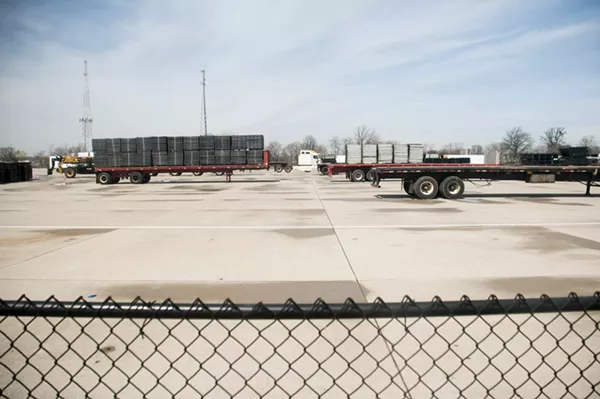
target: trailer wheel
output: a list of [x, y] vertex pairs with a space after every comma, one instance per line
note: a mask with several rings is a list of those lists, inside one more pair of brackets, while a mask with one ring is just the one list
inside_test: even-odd
[[464, 193], [465, 187], [464, 183], [462, 179], [456, 176], [451, 176], [444, 179], [440, 185], [439, 189], [441, 196], [447, 199], [457, 199], [462, 197]]
[[413, 186], [413, 190], [415, 195], [420, 199], [431, 199], [435, 198], [438, 193], [438, 184], [436, 180], [432, 177], [428, 176], [423, 176], [416, 180]]
[[169, 173], [171, 176], [181, 176], [182, 173], [180, 172], [173, 172]]
[[375, 177], [375, 171], [371, 169], [366, 174], [366, 180], [370, 182], [374, 181]]
[[144, 175], [144, 180], [143, 178], [142, 184], [146, 184], [147, 183], [151, 180], [151, 176], [149, 175]]
[[361, 169], [356, 169], [351, 172], [351, 181], [356, 182], [361, 182], [365, 180], [365, 172]]
[[192, 172], [194, 176], [202, 176], [203, 174], [203, 172]]
[[64, 172], [65, 177], [68, 178], [75, 178], [77, 174], [76, 170], [73, 168], [67, 168]]
[[403, 180], [403, 188], [407, 195], [408, 195], [413, 198], [417, 196], [414, 194], [413, 185], [413, 181], [409, 181], [405, 180], [404, 182]]
[[142, 184], [144, 180], [144, 176], [142, 173], [138, 172], [132, 172], [129, 177], [131, 183], [134, 184]]
[[113, 180], [112, 176], [108, 173], [104, 172], [102, 172], [98, 175], [97, 179], [99, 183], [103, 185], [112, 184]]
[[119, 182], [121, 178], [119, 177], [114, 177], [112, 183], [110, 184], [115, 184], [119, 183]]
[[286, 165], [284, 169], [286, 173], [290, 173], [293, 169], [293, 166], [291, 165]]
[[274, 166], [274, 171], [277, 173], [281, 173], [283, 170], [283, 166], [279, 164]]

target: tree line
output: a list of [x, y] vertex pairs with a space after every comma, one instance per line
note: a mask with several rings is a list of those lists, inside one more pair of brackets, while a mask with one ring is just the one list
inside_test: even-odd
[[[505, 132], [502, 142], [492, 143], [485, 147], [477, 143], [467, 148], [463, 143], [451, 142], [444, 145], [437, 149], [432, 144], [424, 143], [425, 153], [454, 154], [467, 154], [482, 155], [494, 149], [500, 153], [501, 163], [518, 163], [521, 154], [534, 152], [541, 153], [556, 153], [562, 147], [571, 145], [566, 141], [567, 131], [565, 127], [552, 127], [547, 129], [541, 134], [537, 146], [533, 134], [526, 132], [520, 127], [514, 127]], [[346, 144], [397, 144], [396, 140], [382, 140], [380, 136], [376, 130], [365, 125], [361, 125], [355, 128], [350, 135], [344, 137], [332, 136], [327, 143], [320, 143], [313, 135], [307, 135], [301, 140], [284, 145], [275, 140], [268, 143], [266, 147], [270, 152], [273, 159], [296, 163], [301, 150], [313, 150], [320, 154], [343, 154]], [[49, 151], [39, 151], [30, 156], [26, 152], [9, 147], [0, 148], [0, 161], [11, 162], [22, 160], [29, 160], [33, 162], [35, 167], [46, 167], [48, 155], [66, 155], [85, 151], [82, 144], [71, 146], [50, 147]], [[594, 136], [585, 136], [576, 143], [577, 146], [591, 147], [592, 154], [600, 152], [600, 148], [598, 142]]]

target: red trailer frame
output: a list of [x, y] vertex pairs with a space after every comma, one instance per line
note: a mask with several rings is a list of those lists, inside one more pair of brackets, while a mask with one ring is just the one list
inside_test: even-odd
[[263, 163], [256, 165], [211, 165], [177, 166], [114, 167], [95, 167], [96, 178], [96, 182], [102, 184], [115, 184], [119, 182], [121, 178], [129, 178], [132, 184], [144, 184], [149, 182], [152, 176], [162, 173], [179, 174], [188, 172], [200, 175], [204, 173], [224, 173], [227, 182], [231, 182], [231, 177], [234, 171], [249, 170], [269, 170], [272, 166], [275, 171], [279, 173], [284, 170], [289, 173], [293, 168], [285, 162], [274, 162], [270, 161], [270, 154], [268, 150], [264, 150], [263, 155]]
[[412, 163], [402, 164], [344, 164], [340, 163], [340, 164], [329, 164], [328, 175], [331, 176], [346, 173], [346, 178], [354, 182], [365, 181], [363, 180], [373, 181], [375, 177], [373, 169], [375, 168], [416, 167], [422, 167], [426, 166], [433, 167], [479, 166], [497, 166], [488, 164], [484, 165], [462, 164], [453, 163], [443, 164], [437, 163], [433, 164], [429, 163], [422, 163], [416, 164]]

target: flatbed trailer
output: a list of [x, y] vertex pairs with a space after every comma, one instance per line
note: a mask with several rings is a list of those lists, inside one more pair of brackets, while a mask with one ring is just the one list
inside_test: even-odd
[[[408, 164], [410, 163], [402, 164], [397, 163], [389, 164], [377, 164], [363, 163], [357, 164], [337, 163], [337, 164], [328, 164], [328, 174], [330, 176], [341, 174], [345, 174], [347, 179], [351, 180], [353, 182], [359, 182], [367, 180], [372, 182], [374, 178], [374, 168], [385, 168], [404, 167], [427, 166], [455, 166], [459, 164]], [[322, 169], [318, 169], [324, 174], [326, 174]]]
[[224, 175], [227, 182], [231, 182], [231, 177], [234, 171], [257, 170], [268, 170], [272, 167], [275, 171], [279, 173], [284, 170], [289, 173], [293, 168], [288, 162], [270, 161], [270, 154], [268, 150], [265, 150], [263, 156], [263, 163], [254, 165], [205, 165], [183, 166], [143, 166], [121, 167], [96, 167], [95, 170], [97, 183], [105, 185], [118, 183], [122, 178], [129, 178], [130, 182], [134, 184], [144, 184], [149, 182], [153, 176], [163, 173], [168, 173], [172, 175], [178, 175], [182, 173], [192, 173], [197, 176], [201, 176], [204, 173], [216, 173]]
[[373, 179], [371, 184], [376, 187], [380, 187], [382, 180], [402, 180], [404, 190], [409, 196], [421, 199], [431, 199], [439, 196], [449, 199], [457, 199], [463, 197], [465, 186], [464, 181], [480, 180], [491, 181], [522, 181], [530, 183], [553, 183], [557, 181], [568, 182], [579, 182], [586, 185], [586, 195], [590, 195], [591, 186], [599, 186], [600, 180], [600, 165], [586, 166], [551, 166], [507, 165], [484, 165], [462, 164], [444, 165], [422, 164], [413, 164], [409, 166], [398, 166], [388, 167], [381, 165], [371, 169]]

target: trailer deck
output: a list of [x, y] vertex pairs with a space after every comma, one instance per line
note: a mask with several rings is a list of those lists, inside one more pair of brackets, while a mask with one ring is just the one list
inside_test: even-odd
[[120, 167], [96, 167], [95, 170], [97, 183], [104, 184], [114, 184], [119, 182], [121, 178], [129, 178], [132, 183], [137, 184], [144, 184], [149, 182], [152, 176], [155, 176], [161, 173], [168, 173], [174, 175], [185, 173], [192, 173], [199, 176], [205, 173], [221, 173], [226, 176], [226, 181], [230, 182], [233, 171], [256, 170], [269, 170], [272, 166], [276, 172], [280, 173], [284, 170], [289, 173], [293, 168], [285, 162], [271, 161], [269, 150], [264, 150], [263, 157], [264, 162], [262, 164], [242, 165], [233, 164], [229, 165], [200, 165], [178, 166], [142, 166]]
[[523, 181], [530, 183], [553, 183], [557, 181], [570, 182], [580, 182], [586, 184], [586, 195], [590, 195], [590, 188], [600, 182], [599, 166], [540, 166], [518, 165], [483, 165], [461, 164], [444, 165], [422, 164], [387, 167], [382, 165], [373, 168], [368, 172], [372, 174], [372, 185], [379, 187], [382, 180], [399, 179], [403, 181], [403, 188], [410, 195], [420, 199], [430, 199], [439, 195], [445, 198], [452, 199], [461, 198], [464, 193], [464, 181], [477, 180], [498, 181], [502, 180]]

